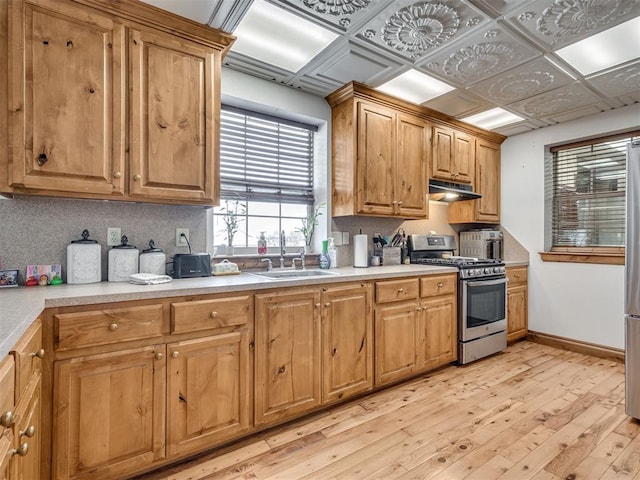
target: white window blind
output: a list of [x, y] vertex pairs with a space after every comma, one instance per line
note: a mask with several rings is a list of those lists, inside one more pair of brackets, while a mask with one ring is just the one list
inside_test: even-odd
[[263, 201], [313, 204], [313, 133], [317, 127], [223, 105], [221, 113], [220, 146], [220, 165], [221, 197]]
[[553, 195], [552, 230], [552, 248], [579, 247], [624, 247], [625, 226], [626, 146], [640, 131], [621, 135], [551, 148], [553, 159], [552, 190]]

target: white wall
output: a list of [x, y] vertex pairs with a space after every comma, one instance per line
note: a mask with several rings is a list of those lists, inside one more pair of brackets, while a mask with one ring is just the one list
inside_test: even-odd
[[502, 145], [502, 202], [501, 218], [502, 224], [530, 253], [529, 280], [529, 330], [556, 335], [616, 348], [624, 348], [623, 301], [624, 270], [622, 266], [607, 265], [542, 262], [538, 253], [544, 250], [544, 145], [557, 144], [640, 127], [640, 105], [636, 104], [619, 109], [510, 137]]

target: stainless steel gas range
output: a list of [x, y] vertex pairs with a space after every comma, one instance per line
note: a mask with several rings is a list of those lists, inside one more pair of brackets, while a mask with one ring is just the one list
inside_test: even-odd
[[505, 263], [500, 260], [484, 259], [455, 256], [456, 244], [454, 236], [434, 235], [408, 235], [408, 250], [411, 263], [449, 266], [458, 268], [458, 364], [465, 364], [503, 350], [507, 343], [507, 304]]

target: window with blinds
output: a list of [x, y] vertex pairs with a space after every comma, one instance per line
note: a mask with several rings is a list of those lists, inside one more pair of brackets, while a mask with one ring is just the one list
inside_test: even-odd
[[289, 121], [223, 105], [221, 113], [220, 144], [220, 164], [221, 198], [241, 198], [247, 200], [302, 203], [313, 203], [313, 133], [318, 127]]
[[640, 133], [634, 132], [618, 136], [609, 137], [567, 145], [552, 148], [552, 176], [551, 180], [552, 202], [552, 252], [584, 247], [612, 251], [624, 247], [625, 225], [626, 155], [627, 144]]

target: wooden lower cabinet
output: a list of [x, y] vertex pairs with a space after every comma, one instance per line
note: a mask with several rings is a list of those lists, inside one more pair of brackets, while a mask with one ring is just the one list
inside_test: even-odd
[[42, 444], [41, 427], [41, 408], [42, 400], [41, 377], [38, 373], [31, 380], [16, 409], [17, 422], [14, 429], [15, 447], [15, 453], [11, 459], [9, 479], [14, 480], [41, 479], [41, 448]]
[[165, 456], [165, 396], [166, 374], [165, 345], [156, 345], [129, 350], [81, 357], [56, 362], [54, 367], [53, 436], [53, 470], [55, 479], [111, 479], [125, 477], [148, 466]]
[[358, 393], [365, 392], [373, 387], [373, 325], [371, 305], [371, 285], [363, 284], [325, 288], [322, 292], [322, 360], [323, 364], [322, 377], [322, 400], [324, 404], [340, 401]]
[[198, 339], [173, 343], [168, 345], [167, 415], [168, 423], [168, 456], [178, 456], [217, 445], [224, 441], [248, 431], [252, 425], [252, 396], [251, 392], [252, 370], [250, 363], [248, 334], [247, 329]]
[[315, 408], [321, 404], [320, 309], [320, 291], [315, 289], [286, 293], [259, 294], [255, 296], [255, 338], [255, 424], [259, 426], [278, 422]]
[[8, 478], [11, 461], [13, 455], [12, 451], [14, 443], [13, 430], [15, 411], [15, 364], [13, 356], [8, 356], [0, 360], [0, 480], [4, 480]]
[[422, 301], [421, 323], [420, 332], [424, 336], [422, 354], [419, 363], [420, 370], [425, 370], [448, 364], [456, 360], [457, 354], [457, 340], [456, 297], [447, 295], [428, 299]]
[[526, 337], [528, 333], [528, 296], [527, 267], [512, 267], [507, 269], [508, 286], [507, 289], [507, 341], [513, 341]]

